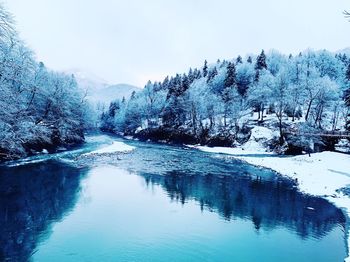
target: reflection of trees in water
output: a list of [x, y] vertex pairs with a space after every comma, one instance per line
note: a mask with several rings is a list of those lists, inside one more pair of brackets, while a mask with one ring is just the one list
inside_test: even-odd
[[51, 232], [48, 229], [52, 222], [62, 219], [75, 205], [80, 187], [80, 180], [85, 172], [76, 168], [57, 162], [47, 162], [10, 168], [1, 168], [0, 175], [0, 261], [28, 261], [41, 239], [46, 237]]
[[247, 176], [241, 177], [209, 175], [202, 176], [198, 175], [187, 175], [182, 173], [170, 172], [163, 176], [159, 175], [143, 174], [147, 184], [159, 184], [167, 193], [170, 198], [185, 204], [187, 200], [194, 200], [200, 203], [201, 210], [205, 208], [217, 212], [223, 217], [228, 220], [236, 217], [246, 219], [250, 219], [253, 223], [256, 230], [263, 228], [267, 230], [275, 228], [277, 226], [283, 226], [296, 232], [300, 237], [305, 238], [310, 237], [320, 238], [332, 230], [338, 223], [345, 227], [346, 220], [342, 211], [323, 199], [309, 196], [302, 194], [294, 187], [292, 183], [284, 179], [276, 179], [267, 181], [257, 177], [251, 177]]

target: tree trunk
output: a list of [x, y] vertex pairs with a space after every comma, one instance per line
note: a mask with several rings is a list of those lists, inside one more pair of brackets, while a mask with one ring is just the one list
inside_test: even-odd
[[282, 115], [280, 115], [279, 120], [279, 126], [280, 140], [279, 138], [280, 142], [280, 145], [283, 145], [284, 141], [283, 136], [282, 119]]
[[311, 99], [308, 105], [308, 107], [305, 117], [305, 121], [307, 121], [310, 113], [311, 108], [313, 101], [313, 99]]

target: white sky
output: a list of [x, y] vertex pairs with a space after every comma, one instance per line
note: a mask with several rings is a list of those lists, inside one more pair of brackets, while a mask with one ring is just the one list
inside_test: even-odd
[[342, 14], [344, 9], [350, 10], [350, 0], [3, 0], [8, 9], [15, 15], [18, 30], [21, 36], [36, 53], [39, 60], [43, 61], [50, 68], [58, 70], [79, 69], [99, 76], [111, 83], [126, 83], [143, 86], [147, 80], [162, 80], [166, 75], [187, 71], [189, 67], [201, 66], [205, 58], [211, 63], [219, 59], [227, 59], [249, 53], [258, 53], [262, 49], [276, 49], [284, 53], [296, 53], [307, 48], [337, 50], [350, 46], [350, 24]]

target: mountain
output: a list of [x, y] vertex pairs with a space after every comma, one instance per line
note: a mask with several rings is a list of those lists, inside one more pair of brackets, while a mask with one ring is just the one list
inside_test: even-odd
[[112, 85], [103, 79], [91, 73], [74, 69], [66, 71], [65, 73], [74, 74], [77, 82], [80, 88], [87, 92], [87, 100], [94, 106], [103, 107], [107, 107], [113, 100], [125, 98], [128, 99], [131, 95], [133, 91], [140, 91], [141, 89], [135, 86], [127, 84], [118, 84]]
[[126, 99], [130, 98], [131, 95], [134, 90], [136, 92], [141, 90], [140, 88], [127, 84], [118, 84], [114, 85], [108, 85], [102, 88], [96, 89], [94, 90], [90, 90], [90, 94], [89, 92], [87, 98], [91, 103], [95, 104], [102, 104], [106, 106], [108, 106], [113, 100], [126, 98]]
[[78, 70], [79, 69], [73, 69], [65, 71], [68, 74], [73, 74], [80, 88], [88, 91], [89, 92], [105, 88], [110, 85], [107, 81], [97, 76], [90, 72]]

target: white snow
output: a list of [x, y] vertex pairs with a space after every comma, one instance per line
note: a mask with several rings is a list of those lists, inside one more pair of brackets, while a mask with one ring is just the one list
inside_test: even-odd
[[[342, 153], [330, 152], [315, 153], [310, 155], [303, 155], [292, 157], [280, 157], [264, 151], [264, 149], [259, 142], [255, 142], [255, 148], [250, 146], [254, 144], [255, 139], [250, 139], [247, 143], [251, 143], [246, 151], [246, 144], [239, 148], [228, 148], [216, 147], [212, 148], [199, 146], [194, 147], [205, 152], [229, 154], [234, 158], [239, 159], [253, 165], [273, 170], [296, 181], [300, 190], [304, 193], [324, 198], [333, 203], [338, 207], [344, 210], [350, 218], [350, 198], [337, 190], [350, 185], [350, 156]], [[350, 230], [348, 233], [348, 246], [350, 251]], [[344, 261], [350, 262], [350, 256]], [[265, 156], [260, 155], [265, 154]]]
[[124, 153], [132, 151], [136, 148], [135, 147], [128, 145], [122, 142], [114, 141], [111, 145], [104, 147], [98, 150], [97, 150], [84, 154], [84, 156], [91, 155], [112, 154], [115, 153]]
[[277, 134], [271, 130], [265, 127], [255, 126], [251, 131], [251, 135], [250, 139], [246, 143], [241, 146], [233, 148], [225, 147], [212, 147], [194, 146], [202, 151], [213, 153], [220, 153], [236, 155], [242, 155], [267, 154], [272, 154], [272, 152], [268, 152], [264, 146], [263, 143], [274, 138]]
[[47, 149], [43, 149], [42, 152], [44, 154], [49, 154], [49, 153]]

